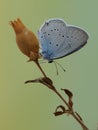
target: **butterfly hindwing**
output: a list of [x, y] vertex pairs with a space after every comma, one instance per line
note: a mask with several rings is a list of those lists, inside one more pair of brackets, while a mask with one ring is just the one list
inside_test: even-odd
[[82, 29], [78, 27], [72, 26], [67, 26], [66, 31], [66, 37], [65, 35], [66, 39], [65, 42], [63, 44], [58, 50], [58, 51], [55, 52], [53, 59], [61, 58], [62, 57], [70, 54], [78, 50], [84, 46], [87, 42], [88, 38], [88, 36], [87, 32], [86, 32]]

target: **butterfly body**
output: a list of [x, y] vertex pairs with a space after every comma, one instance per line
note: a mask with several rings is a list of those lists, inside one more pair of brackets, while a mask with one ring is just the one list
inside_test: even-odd
[[82, 29], [78, 27], [66, 24], [62, 19], [50, 19], [42, 25], [38, 32], [38, 37], [40, 42], [41, 48], [41, 54], [43, 58], [48, 60], [48, 62], [50, 62], [54, 60], [55, 59], [61, 58], [71, 54], [76, 51], [83, 47], [87, 42], [88, 38], [88, 36], [87, 32]]

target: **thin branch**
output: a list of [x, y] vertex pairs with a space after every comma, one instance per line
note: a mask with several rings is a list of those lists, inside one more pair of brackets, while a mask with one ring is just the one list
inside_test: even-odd
[[[81, 126], [83, 130], [89, 130], [85, 124], [84, 123], [82, 119], [83, 118], [79, 118], [81, 117], [78, 113], [74, 111], [72, 106], [70, 106], [70, 105], [62, 96], [56, 89], [54, 85], [53, 86], [53, 82], [50, 78], [46, 77], [41, 77], [43, 78], [39, 78], [34, 80], [29, 80], [24, 83], [41, 83], [48, 87], [49, 89], [53, 90], [58, 97], [63, 101], [66, 106], [67, 106], [68, 110], [65, 111], [65, 115], [67, 113], [71, 115], [72, 115], [72, 116]], [[60, 113], [59, 114], [60, 116]]]

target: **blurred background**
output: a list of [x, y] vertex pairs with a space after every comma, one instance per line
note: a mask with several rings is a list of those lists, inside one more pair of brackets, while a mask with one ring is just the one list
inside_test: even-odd
[[59, 88], [66, 88], [73, 92], [74, 95], [73, 100], [74, 104], [74, 108], [82, 117], [85, 123], [89, 129], [94, 130], [97, 128], [98, 120], [98, 100], [97, 102], [98, 94], [98, 47], [98, 35], [98, 31], [97, 27], [98, 23], [98, 18], [97, 14], [98, 10], [98, 0], [36, 0], [0, 0], [0, 80], [0, 130], [33, 130], [31, 129], [39, 130], [61, 130], [78, 130], [82, 129], [78, 123], [70, 116], [64, 115], [57, 117], [54, 116], [53, 113], [58, 105], [63, 105], [62, 101], [50, 90], [44, 86], [40, 84], [24, 84], [25, 81], [29, 79], [34, 79], [40, 77], [42, 75], [37, 67], [33, 62], [27, 63], [28, 58], [21, 53], [17, 47], [15, 40], [15, 35], [13, 30], [9, 23], [10, 20], [14, 20], [17, 18], [21, 18], [25, 25], [30, 29], [36, 34], [38, 29], [44, 21], [50, 18], [61, 18], [65, 20], [68, 24], [72, 24], [84, 28], [89, 33], [89, 37], [88, 44], [79, 51], [71, 55], [58, 60], [57, 61], [67, 70], [64, 73], [61, 68], [58, 67], [59, 72], [59, 76], [56, 75], [56, 70], [54, 64], [50, 64], [46, 63], [41, 65], [44, 70], [49, 77], [54, 81], [54, 84], [61, 93], [64, 94]]

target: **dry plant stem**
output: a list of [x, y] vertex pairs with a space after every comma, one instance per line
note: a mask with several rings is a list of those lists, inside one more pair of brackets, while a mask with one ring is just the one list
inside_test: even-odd
[[38, 61], [38, 60], [33, 61], [35, 62], [35, 63], [38, 67], [42, 73], [44, 77], [47, 77], [40, 65]]
[[74, 116], [72, 117], [75, 118], [80, 124], [83, 129], [84, 130], [89, 130], [84, 123], [80, 120], [79, 121], [79, 117], [78, 119], [76, 115], [74, 112], [70, 115]]
[[70, 113], [73, 117], [74, 118], [76, 119], [83, 129], [84, 130], [89, 130], [82, 121], [78, 118], [73, 110], [62, 96], [56, 89], [54, 91], [60, 98], [66, 105], [69, 109], [70, 111]]
[[[52, 80], [49, 79], [48, 77], [40, 78], [39, 79], [35, 79], [35, 80], [29, 80], [24, 83], [41, 83], [48, 87], [49, 89], [53, 90], [57, 96], [58, 95], [58, 96], [64, 103], [68, 107], [68, 110], [69, 110], [68, 114], [72, 115], [72, 116], [81, 126], [83, 130], [89, 130], [81, 119], [79, 119], [79, 117], [76, 114], [72, 107], [67, 103], [67, 101], [62, 97], [62, 95], [56, 90], [56, 88], [53, 86], [53, 83]], [[50, 82], [51, 81], [51, 82]]]
[[[60, 98], [66, 105], [70, 111], [70, 113], [73, 117], [74, 118], [76, 119], [79, 124], [80, 124], [83, 129], [84, 130], [89, 130], [82, 121], [78, 118], [73, 110], [62, 96], [56, 89], [53, 89], [53, 90]], [[54, 85], [53, 88], [55, 88]], [[49, 84], [48, 83], [48, 85], [49, 85]]]

